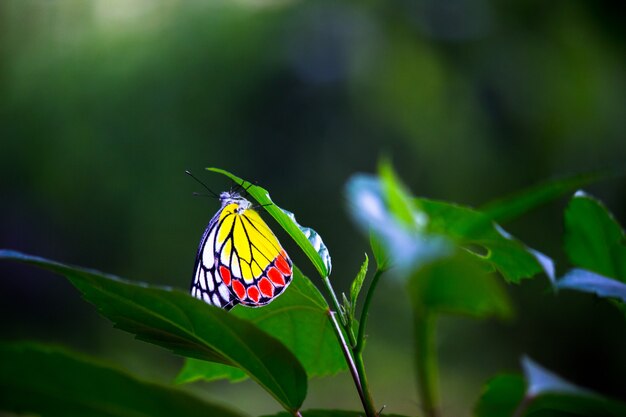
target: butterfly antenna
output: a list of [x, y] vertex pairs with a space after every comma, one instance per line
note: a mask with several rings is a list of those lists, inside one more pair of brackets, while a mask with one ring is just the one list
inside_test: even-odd
[[[188, 170], [185, 170], [185, 173], [191, 177], [197, 182], [203, 186], [210, 194], [210, 196], [214, 197], [215, 198], [219, 198], [219, 196], [201, 181], [196, 177]], [[195, 193], [193, 194], [195, 195], [199, 195], [201, 194]]]

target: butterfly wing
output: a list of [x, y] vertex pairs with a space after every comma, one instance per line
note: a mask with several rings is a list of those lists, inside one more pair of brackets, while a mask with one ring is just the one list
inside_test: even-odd
[[253, 209], [240, 210], [239, 205], [234, 202], [223, 206], [209, 223], [202, 238], [196, 259], [195, 273], [191, 288], [192, 295], [209, 303], [228, 310], [238, 303], [251, 307], [258, 307], [268, 304], [284, 291], [292, 279], [292, 262], [273, 233], [259, 215]]
[[222, 281], [221, 277], [217, 272], [219, 255], [216, 252], [216, 240], [222, 226], [225, 215], [223, 207], [214, 216], [209, 223], [202, 236], [196, 257], [194, 269], [194, 275], [190, 289], [191, 295], [208, 303], [224, 309], [229, 310], [237, 304], [228, 286]]

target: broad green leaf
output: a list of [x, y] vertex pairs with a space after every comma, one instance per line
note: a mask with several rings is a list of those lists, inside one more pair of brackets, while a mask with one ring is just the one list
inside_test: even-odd
[[[248, 320], [264, 331], [276, 338], [289, 348], [303, 366], [309, 378], [331, 375], [346, 369], [345, 359], [338, 345], [337, 340], [328, 315], [328, 308], [322, 296], [317, 289], [301, 272], [298, 268], [294, 267], [294, 277], [288, 289], [279, 297], [268, 305], [261, 308], [249, 308], [242, 306], [236, 306], [230, 313], [236, 316]], [[216, 379], [221, 376], [234, 380], [240, 379], [240, 375], [229, 370], [212, 364], [206, 366], [195, 364], [183, 369], [188, 380], [200, 378], [210, 380]], [[198, 372], [192, 375], [192, 371]]]
[[234, 417], [244, 415], [219, 405], [210, 403], [202, 400], [181, 390], [140, 380], [118, 369], [102, 364], [80, 354], [60, 348], [30, 343], [1, 343], [0, 348], [0, 411], [22, 414], [35, 414], [45, 417], [137, 417], [141, 416], [162, 417], [178, 416], [183, 417], [200, 417], [213, 416]]
[[191, 358], [187, 358], [182, 368], [176, 377], [174, 383], [181, 384], [190, 383], [201, 380], [208, 382], [216, 380], [226, 379], [232, 382], [238, 382], [246, 380], [247, 376], [245, 372], [238, 368], [214, 362], [210, 362]]
[[478, 402], [475, 407], [473, 415], [476, 417], [512, 417], [525, 395], [525, 382], [522, 376], [518, 374], [503, 374], [497, 376], [492, 379], [483, 387], [481, 395]]
[[557, 282], [556, 287], [560, 289], [571, 289], [584, 292], [593, 293], [601, 297], [615, 298], [619, 299], [626, 304], [626, 284], [622, 282], [588, 271], [581, 269], [572, 269], [561, 279]]
[[413, 274], [408, 283], [408, 289], [414, 308], [419, 311], [449, 314], [460, 314], [478, 318], [492, 317], [507, 318], [512, 315], [512, 307], [508, 296], [501, 283], [494, 273], [485, 269], [485, 265], [468, 254], [460, 251], [455, 256], [428, 264]]
[[577, 192], [570, 202], [565, 212], [565, 249], [571, 263], [575, 266], [593, 271], [599, 274], [626, 282], [626, 237], [620, 225], [602, 203], [590, 196], [582, 192]]
[[482, 206], [480, 209], [487, 217], [497, 222], [504, 223], [513, 220], [527, 212], [551, 201], [565, 194], [576, 190], [584, 186], [599, 180], [607, 175], [600, 173], [586, 173], [562, 178], [549, 180], [530, 187], [499, 199], [490, 202]]
[[[366, 417], [363, 411], [330, 410], [317, 409], [313, 409], [311, 410], [306, 410], [302, 412], [302, 417]], [[286, 413], [282, 412], [277, 414], [262, 416], [265, 417], [294, 417]], [[404, 417], [396, 414], [391, 414], [385, 412], [381, 413], [381, 417]]]
[[508, 374], [497, 376], [487, 383], [474, 411], [474, 417], [575, 417], [620, 417], [626, 415], [626, 404], [605, 397], [574, 385], [528, 359], [523, 359], [523, 365], [526, 382], [522, 376]]
[[[361, 229], [370, 236], [374, 236], [371, 240], [376, 244], [374, 248], [377, 261], [385, 258], [383, 254], [389, 256], [388, 266], [394, 266], [401, 276], [406, 276], [423, 265], [436, 259], [447, 256], [451, 253], [451, 246], [445, 238], [437, 234], [427, 233], [423, 230], [428, 220], [427, 216], [419, 209], [411, 213], [412, 222], [408, 223], [402, 217], [391, 210], [388, 194], [384, 189], [390, 184], [384, 184], [380, 178], [368, 175], [361, 174], [352, 176], [346, 185], [349, 212]], [[399, 201], [403, 199], [396, 196]], [[409, 209], [408, 205], [403, 208]]]
[[537, 256], [537, 252], [532, 250], [516, 239], [509, 235], [486, 215], [471, 208], [449, 203], [425, 199], [419, 199], [420, 205], [430, 219], [428, 227], [431, 232], [442, 234], [462, 247], [469, 248], [476, 258], [489, 263], [500, 272], [507, 281], [516, 283], [525, 278], [529, 278], [543, 271], [550, 276], [554, 272], [548, 259], [544, 254], [540, 262]]
[[350, 294], [351, 310], [350, 314], [352, 319], [355, 319], [356, 307], [357, 301], [365, 278], [368, 270], [369, 259], [366, 253], [365, 255], [365, 259], [357, 275], [351, 285]]
[[329, 253], [320, 236], [313, 229], [301, 226], [297, 222], [293, 213], [282, 209], [273, 202], [267, 190], [248, 181], [242, 179], [227, 171], [217, 168], [207, 168], [207, 170], [225, 175], [245, 189], [249, 195], [253, 197], [281, 226], [292, 238], [309, 258], [322, 278], [329, 276], [331, 269], [331, 259]]
[[151, 286], [141, 283], [134, 283], [95, 271], [74, 267], [13, 251], [0, 250], [0, 258], [28, 263], [63, 275], [81, 291], [86, 300], [98, 307], [100, 313], [115, 323], [116, 327], [134, 334], [137, 338], [169, 349], [181, 355], [222, 363], [239, 367], [264, 388], [289, 411], [299, 409], [306, 394], [307, 380], [305, 371], [291, 352], [280, 342], [251, 323], [216, 307], [207, 304], [181, 291]]

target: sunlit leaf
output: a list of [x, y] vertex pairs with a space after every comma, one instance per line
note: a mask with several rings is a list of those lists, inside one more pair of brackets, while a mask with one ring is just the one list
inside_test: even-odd
[[420, 206], [429, 217], [428, 229], [434, 233], [438, 233], [457, 243], [461, 247], [470, 248], [470, 252], [479, 259], [488, 263], [498, 270], [508, 282], [518, 282], [522, 279], [531, 277], [541, 272], [545, 272], [548, 276], [552, 276], [554, 269], [550, 259], [544, 256], [538, 258], [538, 252], [532, 250], [510, 235], [484, 214], [479, 211], [459, 205], [426, 199], [418, 199]]
[[[406, 218], [398, 217], [391, 209], [387, 200], [387, 195], [404, 195], [403, 191], [398, 190], [394, 192], [387, 190], [395, 184], [389, 180], [384, 185], [378, 177], [360, 174], [350, 178], [346, 186], [349, 212], [355, 220], [357, 224], [365, 233], [373, 235], [372, 241], [379, 245], [382, 251], [375, 251], [375, 255], [379, 254], [377, 261], [385, 258], [384, 254], [389, 257], [389, 265], [398, 269], [402, 274], [406, 275], [433, 260], [446, 256], [451, 252], [451, 248], [447, 240], [441, 236], [427, 233], [423, 231], [428, 219], [422, 211], [411, 212], [412, 221], [408, 222]], [[397, 201], [396, 205], [403, 205]]]
[[[249, 308], [239, 305], [232, 310], [231, 314], [250, 321], [264, 331], [280, 340], [293, 353], [303, 366], [309, 378], [331, 375], [346, 369], [345, 360], [337, 342], [328, 314], [328, 307], [320, 293], [298, 268], [294, 267], [294, 278], [287, 290], [270, 304], [261, 308]], [[189, 381], [200, 379], [211, 380], [225, 378], [234, 381], [241, 380], [241, 374], [223, 366], [198, 364], [193, 360], [187, 360], [193, 364], [184, 367], [178, 379]]]
[[242, 179], [227, 171], [217, 168], [207, 168], [207, 170], [225, 175], [238, 184], [264, 208], [283, 228], [294, 240], [312, 262], [321, 276], [326, 277], [331, 273], [331, 259], [329, 253], [320, 236], [313, 229], [301, 226], [296, 222], [295, 217], [292, 213], [277, 206], [271, 199], [268, 191], [261, 187]]
[[626, 282], [626, 236], [622, 228], [605, 206], [601, 202], [582, 192], [577, 192], [570, 202], [565, 212], [565, 250], [572, 264], [578, 267], [593, 271], [599, 274]]
[[80, 354], [59, 348], [30, 343], [1, 343], [0, 348], [0, 411], [22, 414], [35, 414], [45, 417], [136, 417], [140, 416], [163, 417], [179, 416], [184, 417], [200, 417], [213, 416], [234, 417], [243, 415], [225, 407], [207, 402], [180, 390], [140, 380], [118, 369], [102, 364]]
[[626, 284], [622, 282], [597, 274], [593, 272], [581, 269], [571, 269], [564, 277], [557, 281], [557, 288], [562, 289], [569, 289], [596, 294], [601, 297], [617, 298], [626, 304]]
[[554, 393], [578, 395], [592, 395], [592, 393], [569, 382], [552, 372], [539, 365], [528, 357], [522, 358], [522, 367], [527, 383], [526, 395], [533, 397], [548, 393]]
[[28, 263], [63, 275], [81, 291], [86, 300], [98, 307], [100, 313], [114, 322], [116, 327], [134, 334], [140, 339], [169, 349], [180, 355], [218, 362], [239, 367], [264, 388], [288, 410], [299, 409], [306, 394], [307, 382], [306, 373], [294, 355], [280, 342], [251, 323], [225, 311], [196, 299], [181, 291], [147, 285], [143, 283], [134, 283], [95, 271], [74, 267], [13, 251], [0, 250], [0, 258]]
[[459, 252], [455, 256], [430, 263], [414, 273], [409, 282], [408, 289], [413, 305], [418, 311], [424, 311], [449, 314], [460, 314], [478, 318], [494, 317], [507, 318], [512, 315], [512, 307], [508, 296], [497, 276], [485, 269], [484, 264], [464, 252]]
[[529, 211], [553, 200], [567, 193], [572, 192], [584, 186], [602, 179], [607, 175], [600, 173], [586, 173], [563, 178], [549, 180], [535, 185], [528, 188], [490, 202], [482, 206], [480, 209], [486, 216], [497, 222], [505, 223], [514, 219]]

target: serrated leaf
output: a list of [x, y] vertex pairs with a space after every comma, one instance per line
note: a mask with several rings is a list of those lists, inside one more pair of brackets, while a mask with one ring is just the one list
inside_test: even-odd
[[[294, 277], [291, 284], [285, 292], [270, 304], [261, 308], [247, 308], [243, 306], [237, 306], [231, 311], [233, 315], [252, 322], [262, 330], [276, 338], [289, 348], [303, 366], [309, 378], [331, 375], [346, 369], [345, 359], [338, 345], [337, 340], [328, 315], [328, 308], [322, 296], [314, 285], [294, 266]], [[201, 379], [212, 380], [224, 377], [234, 381], [241, 380], [240, 375], [227, 368], [211, 364], [206, 366], [198, 364], [183, 367], [184, 379]]]
[[545, 272], [550, 277], [553, 273], [553, 267], [551, 267], [551, 260], [543, 255], [544, 259], [538, 259], [537, 252], [527, 247], [522, 243], [507, 233], [487, 216], [479, 211], [464, 206], [438, 201], [419, 198], [420, 206], [429, 217], [428, 229], [435, 233], [442, 234], [462, 247], [469, 248], [482, 248], [482, 254], [478, 251], [470, 251], [477, 259], [487, 262], [497, 269], [507, 281], [516, 283], [525, 278], [529, 278], [541, 272]]
[[142, 381], [118, 369], [100, 363], [83, 355], [60, 348], [30, 343], [1, 343], [0, 348], [0, 411], [22, 414], [35, 414], [45, 417], [136, 417], [140, 416], [163, 417], [177, 416], [184, 417], [201, 417], [212, 416], [235, 417], [244, 415], [219, 405], [209, 403], [178, 389]]
[[578, 267], [593, 271], [599, 274], [626, 282], [626, 236], [623, 229], [604, 205], [593, 197], [581, 192], [577, 192], [570, 202], [565, 212], [565, 249], [571, 263]]
[[295, 217], [292, 213], [277, 206], [271, 199], [267, 190], [248, 181], [242, 179], [227, 171], [217, 168], [206, 168], [207, 170], [225, 175], [246, 190], [279, 224], [292, 238], [303, 251], [311, 261], [322, 278], [329, 276], [332, 267], [329, 253], [320, 236], [313, 229], [301, 226], [295, 219]]
[[420, 312], [431, 312], [449, 314], [459, 314], [477, 318], [495, 317], [502, 318], [509, 318], [512, 314], [512, 307], [508, 296], [499, 279], [493, 273], [486, 270], [480, 262], [464, 252], [459, 252], [455, 256], [431, 263], [418, 270], [410, 279], [408, 283], [408, 290], [414, 309]]
[[617, 298], [626, 304], [626, 284], [622, 282], [597, 274], [593, 272], [581, 269], [571, 269], [564, 277], [557, 281], [556, 287], [560, 289], [569, 289], [596, 294], [601, 297]]
[[[374, 236], [374, 242], [380, 245], [383, 251], [377, 251], [375, 246], [375, 254], [380, 253], [376, 260], [387, 266], [394, 266], [404, 277], [423, 265], [436, 259], [447, 256], [451, 251], [451, 246], [445, 238], [436, 234], [430, 234], [423, 231], [427, 218], [422, 211], [417, 211], [411, 214], [412, 222], [407, 222], [398, 214], [391, 210], [385, 189], [389, 184], [383, 184], [380, 178], [368, 175], [361, 174], [352, 176], [346, 185], [349, 205], [349, 211], [359, 227], [366, 233]], [[389, 262], [381, 260], [389, 256]]]
[[514, 219], [526, 213], [567, 193], [599, 180], [606, 176], [604, 173], [586, 173], [562, 178], [549, 180], [487, 203], [480, 208], [480, 211], [493, 220], [500, 223], [505, 223]]
[[353, 320], [355, 318], [356, 308], [358, 297], [368, 270], [369, 259], [366, 253], [365, 255], [365, 259], [357, 275], [353, 281], [351, 285], [350, 294], [350, 302], [351, 308], [350, 315]]
[[280, 342], [251, 323], [192, 297], [182, 291], [152, 286], [142, 283], [134, 283], [95, 271], [74, 267], [13, 251], [0, 250], [0, 258], [28, 263], [63, 275], [82, 292], [85, 299], [98, 307], [100, 313], [114, 322], [116, 327], [134, 334], [140, 339], [167, 348], [180, 355], [202, 359], [239, 367], [264, 388], [289, 411], [299, 409], [306, 394], [307, 380], [305, 371], [291, 352]]

